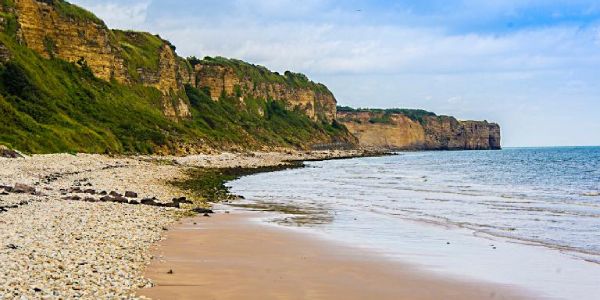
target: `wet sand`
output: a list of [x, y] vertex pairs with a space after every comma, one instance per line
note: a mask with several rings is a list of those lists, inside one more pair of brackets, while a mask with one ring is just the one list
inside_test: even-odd
[[154, 281], [155, 287], [138, 291], [138, 295], [159, 299], [382, 299], [520, 299], [532, 298], [510, 287], [479, 283], [463, 282], [420, 271], [410, 266], [388, 260], [371, 253], [315, 238], [295, 231], [268, 226], [252, 220], [256, 213], [237, 213], [233, 214], [216, 214], [213, 218], [199, 217], [186, 219], [171, 228], [166, 234], [164, 240], [154, 247], [155, 257], [146, 270], [145, 276]]

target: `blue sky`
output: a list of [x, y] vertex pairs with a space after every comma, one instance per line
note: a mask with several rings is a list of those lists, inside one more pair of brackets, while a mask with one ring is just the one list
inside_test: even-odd
[[112, 28], [133, 29], [157, 33], [176, 44], [179, 55], [235, 57], [266, 66], [276, 71], [292, 70], [305, 73], [313, 79], [324, 83], [334, 92], [340, 104], [358, 107], [396, 107], [421, 108], [463, 119], [483, 119], [501, 123], [505, 146], [600, 145], [600, 1], [528, 0], [449, 1], [435, 0], [416, 1], [250, 0], [208, 0], [204, 1], [178, 0], [73, 0], [78, 4], [96, 13]]

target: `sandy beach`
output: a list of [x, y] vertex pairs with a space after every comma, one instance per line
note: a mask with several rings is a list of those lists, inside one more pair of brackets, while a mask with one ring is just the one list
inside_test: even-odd
[[507, 287], [456, 281], [416, 270], [410, 266], [390, 261], [366, 252], [304, 235], [300, 233], [262, 224], [252, 220], [256, 213], [237, 212], [230, 214], [219, 213], [211, 218], [200, 217], [183, 220], [169, 229], [164, 240], [154, 247], [154, 259], [144, 274], [156, 284], [153, 288], [140, 290], [137, 294], [155, 299], [268, 299], [522, 299], [528, 298]]
[[[175, 203], [173, 199], [194, 196], [168, 183], [186, 178], [186, 171], [195, 167], [253, 167], [282, 165], [288, 160], [318, 159], [359, 155], [359, 152], [333, 152], [244, 153], [240, 154], [225, 153], [214, 155], [200, 155], [188, 157], [114, 157], [82, 154], [78, 155], [63, 154], [37, 155], [16, 159], [0, 158], [0, 279], [0, 299], [59, 299], [72, 298], [95, 299], [134, 298], [135, 289], [153, 286], [143, 275], [145, 267], [151, 260], [150, 246], [162, 239], [167, 226], [187, 215], [191, 204]], [[145, 202], [153, 205], [140, 205]]]

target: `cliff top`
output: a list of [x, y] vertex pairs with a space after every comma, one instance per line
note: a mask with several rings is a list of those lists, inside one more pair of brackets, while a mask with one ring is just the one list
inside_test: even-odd
[[296, 73], [289, 71], [285, 71], [283, 75], [277, 72], [272, 71], [263, 66], [253, 64], [237, 59], [232, 59], [218, 56], [216, 57], [210, 57], [208, 56], [201, 60], [195, 57], [189, 57], [188, 60], [193, 66], [200, 65], [208, 65], [228, 67], [234, 70], [235, 74], [240, 78], [246, 78], [256, 83], [275, 83], [284, 84], [296, 88], [309, 89], [319, 93], [328, 94], [333, 94], [325, 85], [311, 81], [307, 76], [301, 73]]

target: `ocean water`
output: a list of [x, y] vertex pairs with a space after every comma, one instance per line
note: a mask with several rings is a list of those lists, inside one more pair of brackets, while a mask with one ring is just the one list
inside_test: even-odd
[[467, 278], [493, 282], [524, 288], [545, 297], [561, 299], [600, 299], [600, 147], [559, 148], [516, 148], [497, 151], [433, 152], [406, 152], [393, 156], [317, 162], [309, 162], [305, 168], [249, 176], [230, 183], [233, 192], [244, 195], [247, 200], [237, 205], [245, 208], [280, 211], [267, 220], [279, 225], [292, 227], [374, 250], [393, 258], [413, 263], [422, 268]]

